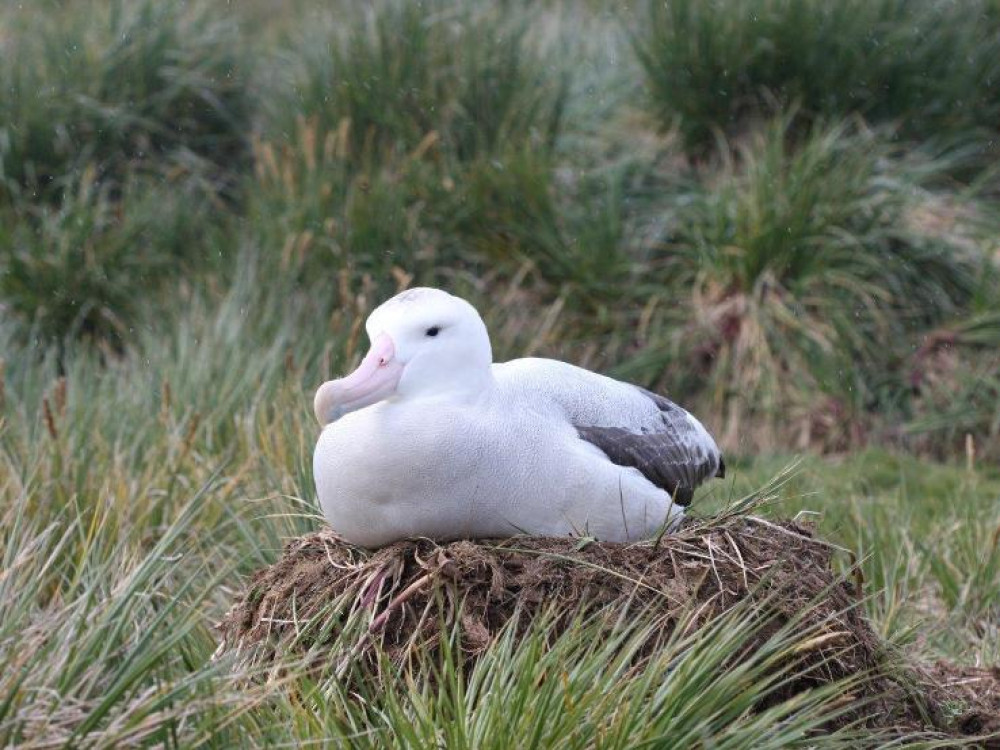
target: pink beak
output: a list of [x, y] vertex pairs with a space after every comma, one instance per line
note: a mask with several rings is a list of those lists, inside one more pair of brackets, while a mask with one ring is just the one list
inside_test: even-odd
[[326, 426], [348, 413], [376, 403], [390, 396], [396, 391], [404, 366], [394, 359], [394, 343], [388, 334], [382, 333], [375, 338], [368, 353], [354, 372], [342, 378], [326, 382], [318, 389], [314, 401], [314, 412], [321, 425]]

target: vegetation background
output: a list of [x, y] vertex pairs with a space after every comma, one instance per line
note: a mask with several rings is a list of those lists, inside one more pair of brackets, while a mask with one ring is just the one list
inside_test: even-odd
[[704, 514], [753, 493], [773, 499], [766, 513], [820, 512], [822, 532], [852, 551], [865, 573], [868, 615], [887, 641], [912, 658], [990, 665], [1000, 660], [1000, 215], [1000, 4], [994, 0], [714, 0], [530, 2], [243, 0], [237, 4], [142, 0], [2, 2], [0, 20], [0, 744], [34, 746], [295, 744], [320, 740], [363, 745], [506, 747], [512, 731], [542, 747], [629, 746], [665, 740], [719, 747], [858, 744], [857, 736], [809, 734], [838, 707], [836, 690], [783, 704], [773, 717], [731, 711], [736, 696], [773, 689], [766, 680], [728, 681], [719, 666], [740, 644], [723, 630], [675, 645], [663, 665], [687, 664], [651, 685], [566, 636], [554, 648], [580, 667], [541, 692], [561, 709], [506, 711], [509, 699], [534, 695], [546, 661], [501, 642], [477, 691], [460, 679], [403, 678], [349, 690], [332, 675], [319, 680], [294, 663], [262, 682], [213, 657], [216, 622], [249, 572], [275, 558], [287, 538], [317, 527], [311, 475], [313, 388], [360, 357], [363, 318], [375, 304], [408, 284], [439, 285], [467, 297], [485, 313], [498, 359], [534, 354], [559, 357], [665, 392], [702, 417], [732, 458], [734, 480], [700, 497]]

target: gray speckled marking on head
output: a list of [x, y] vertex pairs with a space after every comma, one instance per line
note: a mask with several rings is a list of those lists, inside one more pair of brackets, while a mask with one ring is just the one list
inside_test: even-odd
[[422, 297], [426, 297], [430, 294], [441, 294], [440, 290], [433, 289], [425, 287], [416, 287], [404, 291], [394, 296], [390, 301], [395, 302], [418, 302]]

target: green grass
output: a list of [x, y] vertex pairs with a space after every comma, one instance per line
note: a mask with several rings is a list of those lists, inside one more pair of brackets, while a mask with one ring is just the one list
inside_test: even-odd
[[137, 166], [164, 172], [193, 172], [217, 181], [224, 177], [220, 170], [246, 158], [252, 104], [246, 87], [249, 75], [237, 28], [227, 15], [212, 12], [206, 4], [113, 1], [109, 3], [56, 4], [47, 12], [28, 12], [12, 3], [0, 8], [0, 60], [0, 198], [58, 196], [63, 189], [72, 189], [79, 172], [91, 166], [101, 180], [120, 181]]
[[[982, 276], [994, 273], [979, 250], [945, 236], [935, 237], [914, 229], [912, 217], [933, 198], [927, 187], [947, 166], [901, 156], [875, 136], [845, 123], [817, 127], [798, 139], [789, 132], [790, 116], [775, 120], [736, 146], [736, 155], [684, 197], [673, 227], [659, 249], [653, 267], [672, 290], [673, 319], [664, 320], [674, 345], [646, 351], [632, 369], [634, 376], [655, 371], [658, 355], [668, 364], [694, 356], [688, 369], [667, 371], [665, 383], [675, 391], [692, 394], [726, 437], [727, 444], [752, 450], [755, 430], [760, 430], [763, 447], [779, 442], [806, 445], [816, 442], [838, 450], [884, 428], [875, 415], [889, 416], [906, 405], [913, 384], [903, 366], [916, 338], [947, 321], [967, 314]], [[847, 418], [832, 430], [822, 423], [831, 408]], [[842, 430], [860, 428], [864, 434], [848, 434]]]
[[454, 654], [436, 666], [440, 679], [392, 669], [356, 689], [290, 662], [268, 683], [229, 660], [213, 661], [218, 620], [254, 569], [275, 559], [285, 540], [318, 526], [312, 483], [312, 393], [319, 382], [349, 367], [365, 344], [359, 322], [380, 301], [406, 284], [432, 283], [465, 295], [484, 312], [498, 357], [553, 355], [667, 391], [704, 419], [726, 446], [735, 471], [700, 501], [704, 513], [769, 483], [799, 452], [808, 452], [769, 514], [821, 513], [821, 533], [855, 553], [865, 580], [868, 613], [879, 632], [913, 658], [997, 663], [999, 477], [990, 462], [1000, 456], [1000, 284], [996, 180], [983, 145], [998, 127], [996, 3], [743, 1], [649, 3], [631, 12], [615, 3], [341, 2], [206, 4], [121, 2], [4, 3], [0, 8], [0, 637], [0, 744], [34, 746], [297, 744], [318, 740], [376, 746], [509, 746], [507, 734], [531, 735], [537, 747], [631, 746], [668, 737], [680, 745], [856, 747], [859, 738], [806, 736], [837, 704], [839, 685], [754, 714], [743, 710], [773, 689], [766, 669], [807, 635], [784, 633], [760, 659], [724, 670], [754, 613], [667, 643], [642, 674], [624, 666], [643, 622], [599, 643], [587, 624], [551, 643], [541, 622], [524, 644], [498, 640], [471, 674], [460, 675]]
[[428, 140], [450, 158], [466, 161], [529, 143], [549, 149], [558, 137], [568, 81], [566, 74], [552, 74], [553, 60], [544, 58], [529, 36], [531, 15], [505, 13], [487, 3], [462, 3], [439, 0], [420, 5], [392, 0], [382, 0], [369, 9], [341, 9], [319, 24], [314, 20], [294, 36], [289, 90], [271, 117], [270, 129], [291, 135], [296, 125], [289, 112], [316, 119], [322, 133], [343, 127], [351, 144], [350, 155], [363, 164], [393, 151], [410, 152]]
[[710, 146], [716, 132], [732, 133], [753, 118], [798, 103], [805, 118], [858, 113], [873, 121], [893, 123], [905, 137], [946, 139], [985, 133], [986, 139], [995, 138], [1000, 104], [995, 95], [1000, 47], [996, 32], [1000, 18], [996, 4], [988, 1], [958, 5], [930, 0], [911, 2], [884, 0], [826, 3], [815, 0], [671, 0], [665, 3], [650, 3], [639, 15], [633, 41], [645, 72], [652, 105], [664, 126], [676, 125], [691, 146]]
[[352, 145], [345, 129], [322, 131], [315, 119], [299, 121], [295, 139], [285, 144], [258, 140], [254, 144], [254, 175], [245, 185], [247, 224], [244, 234], [259, 248], [278, 279], [285, 278], [309, 283], [342, 275], [355, 279], [364, 276], [386, 282], [394, 267], [412, 273], [429, 270], [436, 258], [424, 249], [429, 201], [436, 203], [444, 192], [439, 179], [431, 179], [435, 167], [421, 158], [408, 158], [357, 172], [352, 165]]
[[[827, 537], [852, 550], [860, 563], [867, 589], [873, 596], [866, 602], [871, 619], [886, 638], [916, 645], [935, 658], [959, 658], [986, 664], [996, 662], [998, 641], [991, 620], [997, 613], [995, 578], [1000, 572], [1000, 551], [995, 534], [1000, 526], [1000, 509], [996, 504], [1000, 476], [991, 462], [973, 462], [971, 466], [930, 464], [903, 454], [873, 450], [838, 461], [806, 460], [797, 466], [794, 475], [783, 484], [782, 499], [771, 510], [783, 516], [813, 511]], [[784, 468], [787, 458], [758, 459], [739, 471], [732, 487], [736, 495], [749, 490]], [[718, 492], [704, 507], [706, 513], [724, 501]], [[951, 649], [963, 642], [964, 655]], [[850, 559], [841, 558], [845, 571]]]
[[213, 195], [188, 182], [166, 183], [133, 180], [114, 191], [97, 182], [94, 170], [85, 171], [77, 184], [67, 186], [60, 205], [22, 206], [18, 212], [6, 212], [5, 216], [18, 218], [0, 229], [0, 296], [30, 334], [58, 347], [67, 339], [84, 338], [117, 345], [148, 317], [150, 310], [158, 310], [159, 292], [194, 269], [211, 265], [225, 239], [212, 226], [209, 208]]
[[[598, 734], [611, 748], [676, 732], [729, 746], [747, 742], [808, 744], [805, 732], [838, 706], [839, 687], [782, 704], [766, 715], [745, 714], [740, 701], [760, 700], [771, 687], [761, 671], [806, 636], [790, 632], [774, 642], [774, 650], [732, 672], [717, 667], [741, 643], [745, 613], [667, 644], [649, 670], [630, 672], [625, 655], [642, 628], [625, 628], [620, 643], [588, 637], [584, 626], [544, 648], [544, 627], [520, 647], [502, 638], [466, 681], [451, 673], [437, 683], [415, 673], [364, 684], [361, 704], [335, 679], [314, 680], [292, 663], [280, 682], [251, 688], [227, 661], [212, 663], [213, 629], [245, 575], [277, 554], [284, 538], [317, 527], [309, 461], [314, 431], [308, 409], [310, 388], [321, 377], [329, 345], [309, 308], [286, 310], [287, 323], [273, 330], [266, 304], [250, 312], [258, 281], [250, 276], [222, 300], [191, 300], [179, 324], [152, 332], [108, 370], [83, 348], [68, 352], [63, 387], [54, 363], [16, 356], [7, 361], [5, 402], [0, 430], [0, 495], [3, 499], [3, 635], [0, 639], [4, 704], [0, 726], [5, 742], [59, 740], [108, 745], [141, 736], [178, 747], [200, 742], [220, 745], [251, 736], [260, 744], [349, 736], [376, 745], [392, 737], [403, 746], [432, 746], [446, 731], [459, 746], [489, 744], [501, 729], [538, 734], [540, 746], [587, 746]], [[1000, 521], [996, 505], [1000, 477], [985, 467], [932, 467], [910, 458], [880, 451], [833, 463], [810, 458], [785, 485], [770, 513], [788, 516], [804, 508], [822, 513], [822, 533], [857, 553], [868, 585], [870, 616], [887, 638], [923, 657], [988, 662], [998, 655], [988, 624], [997, 614], [995, 584], [1000, 562], [992, 536]], [[704, 512], [767, 482], [787, 461], [777, 458], [734, 467], [732, 484], [719, 483], [701, 502]], [[567, 670], [538, 692], [536, 676]], [[830, 746], [853, 747], [850, 735], [824, 739]], [[527, 707], [521, 713], [507, 710], [519, 700]]]
[[[384, 279], [394, 267], [420, 278], [432, 278], [434, 265], [476, 267], [470, 249], [479, 249], [487, 259], [499, 254], [506, 259], [547, 247], [544, 237], [522, 249], [522, 237], [558, 234], [558, 212], [552, 204], [553, 154], [562, 131], [571, 75], [532, 34], [533, 13], [508, 13], [489, 4], [439, 1], [424, 5], [387, 0], [367, 9], [349, 8], [316, 18], [290, 33], [289, 48], [279, 53], [274, 96], [261, 115], [263, 137], [255, 145], [256, 173], [246, 191], [257, 228], [255, 241], [273, 251], [281, 247], [281, 267], [311, 278], [331, 263], [352, 273]], [[530, 191], [537, 204], [527, 220], [518, 215], [505, 221], [503, 202]], [[561, 239], [555, 239], [554, 253], [565, 249]], [[496, 220], [483, 215], [485, 209], [502, 215]]]
[[997, 337], [1000, 332], [1000, 317], [995, 313], [983, 312], [942, 327], [929, 335], [910, 360], [910, 379], [918, 393], [913, 417], [906, 426], [908, 432], [926, 445], [937, 446], [939, 451], [955, 453], [959, 449], [981, 455], [988, 460], [995, 459], [1000, 428], [1000, 400], [996, 397], [1000, 391], [1000, 367], [996, 347]]

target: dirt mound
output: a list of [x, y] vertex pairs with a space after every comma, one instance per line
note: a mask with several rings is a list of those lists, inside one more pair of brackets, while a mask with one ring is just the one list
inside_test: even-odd
[[684, 622], [688, 628], [718, 618], [749, 599], [765, 613], [769, 625], [748, 638], [747, 649], [754, 650], [789, 621], [809, 633], [811, 644], [796, 678], [776, 700], [823, 682], [866, 675], [856, 712], [844, 717], [873, 727], [961, 731], [978, 734], [992, 728], [986, 719], [967, 722], [940, 709], [947, 692], [928, 672], [903, 675], [863, 616], [857, 581], [839, 579], [831, 570], [832, 546], [816, 538], [811, 528], [791, 521], [777, 523], [751, 516], [737, 516], [693, 524], [656, 542], [627, 545], [573, 539], [518, 537], [505, 540], [436, 544], [428, 540], [406, 541], [372, 552], [350, 546], [327, 530], [289, 542], [279, 562], [255, 574], [243, 595], [220, 624], [222, 651], [235, 650], [257, 666], [289, 651], [319, 653], [357, 613], [366, 615], [349, 653], [329, 653], [328, 661], [365, 660], [377, 647], [399, 662], [416, 650], [434, 651], [443, 631], [460, 624], [464, 657], [473, 661], [518, 614], [517, 624], [530, 623], [532, 614], [560, 612], [553, 626], [557, 633], [582, 612], [621, 612], [623, 608], [656, 609], [663, 637]]
[[990, 737], [982, 744], [986, 748], [1000, 750], [1000, 665], [989, 669], [960, 666], [941, 661], [922, 671], [932, 702], [937, 705], [950, 708], [944, 713], [952, 715], [945, 717], [950, 728], [961, 734]]

